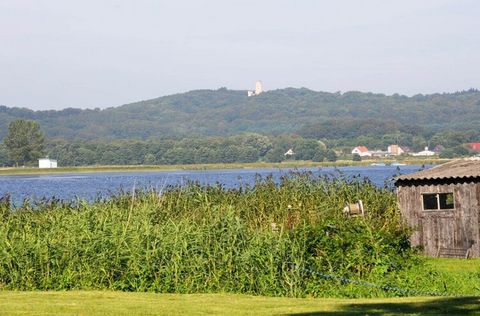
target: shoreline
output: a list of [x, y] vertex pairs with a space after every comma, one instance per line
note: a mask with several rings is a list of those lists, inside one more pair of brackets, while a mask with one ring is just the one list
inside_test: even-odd
[[373, 163], [384, 163], [387, 165], [398, 162], [408, 165], [439, 164], [451, 161], [447, 159], [430, 158], [431, 159], [378, 160], [365, 160], [361, 161], [341, 160], [334, 162], [291, 161], [286, 161], [278, 163], [259, 162], [249, 163], [223, 163], [201, 164], [175, 165], [105, 165], [83, 166], [60, 167], [53, 169], [40, 169], [37, 167], [12, 167], [0, 168], [0, 176], [19, 175], [28, 175], [37, 174], [41, 175], [73, 173], [96, 173], [119, 172], [138, 172], [161, 171], [188, 171], [211, 170], [234, 169], [271, 169], [294, 168], [337, 167], [360, 166], [368, 166]]

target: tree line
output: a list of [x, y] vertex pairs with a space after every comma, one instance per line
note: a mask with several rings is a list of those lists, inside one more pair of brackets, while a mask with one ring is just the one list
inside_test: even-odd
[[[280, 136], [267, 136], [255, 133], [246, 133], [225, 137], [216, 136], [208, 137], [194, 137], [178, 139], [120, 140], [71, 141], [58, 138], [44, 141], [44, 136], [40, 129], [38, 122], [27, 120], [18, 120], [10, 123], [8, 133], [0, 149], [0, 165], [31, 165], [36, 164], [38, 157], [47, 156], [53, 159], [57, 159], [62, 166], [102, 165], [135, 165], [224, 163], [268, 161], [266, 162], [280, 162], [288, 159], [322, 161], [327, 159], [332, 161], [336, 160], [335, 152], [326, 148], [325, 144], [315, 139], [284, 135]], [[291, 148], [293, 155], [285, 155]]]
[[280, 162], [286, 160], [334, 161], [338, 158], [351, 158], [350, 153], [352, 148], [359, 145], [364, 145], [372, 149], [384, 149], [391, 144], [398, 144], [416, 152], [427, 146], [431, 149], [438, 146], [442, 149], [440, 157], [451, 158], [473, 154], [463, 144], [480, 140], [480, 133], [476, 130], [444, 130], [429, 134], [414, 127], [393, 122], [378, 122], [370, 119], [353, 122], [349, 120], [338, 120], [304, 126], [298, 134], [276, 135], [265, 135], [257, 133], [245, 133], [229, 136], [193, 136], [182, 138], [150, 138], [146, 140], [120, 139], [70, 140], [59, 138], [46, 138], [38, 122], [30, 120], [17, 120], [10, 122], [8, 132], [0, 146], [0, 166], [35, 165], [38, 158], [46, 156], [58, 160], [60, 165], [67, 166], [98, 165], [138, 165], [228, 163], [242, 163], [262, 161], [269, 162]]

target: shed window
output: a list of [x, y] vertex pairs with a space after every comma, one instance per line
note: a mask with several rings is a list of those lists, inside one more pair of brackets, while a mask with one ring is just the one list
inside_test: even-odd
[[426, 210], [445, 210], [454, 209], [454, 198], [453, 193], [434, 193], [432, 194], [422, 194], [423, 200], [423, 209]]

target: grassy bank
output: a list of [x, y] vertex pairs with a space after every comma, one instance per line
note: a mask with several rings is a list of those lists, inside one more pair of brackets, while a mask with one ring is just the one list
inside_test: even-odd
[[312, 315], [316, 314], [329, 315], [374, 315], [378, 314], [387, 315], [397, 315], [401, 314], [416, 315], [480, 315], [480, 299], [471, 297], [457, 298], [433, 298], [429, 297], [413, 298], [367, 299], [305, 299], [265, 297], [229, 294], [194, 294], [190, 295], [141, 293], [129, 293], [102, 291], [37, 292], [12, 292], [2, 291], [0, 295], [0, 312], [5, 315], [181, 315], [295, 315]]
[[67, 167], [61, 167], [54, 169], [40, 169], [36, 167], [12, 167], [0, 168], [0, 175], [42, 174], [63, 173], [85, 173], [108, 172], [130, 172], [153, 171], [197, 170], [239, 169], [272, 168], [270, 169], [287, 168], [316, 167], [347, 166], [367, 166], [375, 162], [382, 162], [387, 164], [399, 161], [406, 164], [416, 165], [431, 164], [438, 164], [450, 161], [447, 159], [422, 159], [411, 157], [407, 157], [400, 160], [390, 159], [357, 161], [345, 160], [339, 160], [335, 162], [290, 161], [278, 163], [269, 163], [265, 162], [247, 163], [211, 164], [179, 165], [118, 165], [112, 166], [106, 165]]

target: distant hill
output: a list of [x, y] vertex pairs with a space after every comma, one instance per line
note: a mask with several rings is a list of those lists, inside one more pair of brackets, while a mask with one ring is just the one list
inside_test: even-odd
[[230, 135], [245, 132], [251, 132], [279, 134], [284, 133], [300, 133], [313, 137], [335, 137], [336, 133], [334, 129], [337, 121], [350, 128], [361, 128], [379, 126], [386, 129], [434, 132], [445, 129], [463, 130], [470, 129], [479, 130], [480, 112], [480, 91], [473, 90], [444, 94], [418, 95], [411, 97], [399, 95], [388, 96], [381, 94], [356, 92], [336, 93], [318, 92], [303, 88], [289, 88], [269, 91], [255, 97], [247, 97], [246, 91], [236, 91], [223, 88], [216, 90], [197, 90], [100, 110], [83, 110], [70, 108], [59, 111], [34, 111], [26, 109], [0, 106], [0, 138], [5, 136], [9, 121], [20, 118], [38, 120], [48, 136], [68, 139], [89, 140], [98, 138], [109, 139], [124, 139], [128, 138], [145, 139], [152, 137], [180, 137], [194, 135]]

